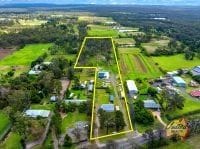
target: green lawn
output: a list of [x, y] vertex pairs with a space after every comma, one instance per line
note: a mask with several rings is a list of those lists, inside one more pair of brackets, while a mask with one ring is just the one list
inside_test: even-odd
[[89, 25], [90, 30], [89, 28], [88, 31], [88, 36], [92, 36], [96, 37], [96, 36], [100, 37], [98, 36], [103, 37], [116, 37], [118, 36], [118, 32], [115, 30], [108, 26], [98, 25]]
[[25, 66], [29, 66], [33, 60], [37, 59], [39, 56], [46, 52], [47, 52], [48, 48], [52, 45], [50, 44], [29, 44], [31, 45], [26, 45], [24, 48], [17, 51], [8, 56], [1, 60], [0, 61], [0, 66], [21, 66], [19, 65]]
[[200, 144], [199, 139], [200, 141], [200, 135], [195, 135], [197, 136], [192, 136], [184, 141], [180, 141], [175, 143], [173, 142], [169, 142], [171, 143], [167, 146], [165, 146], [159, 149], [175, 149], [173, 148], [180, 149], [198, 149], [200, 148]]
[[10, 123], [9, 117], [5, 114], [1, 112], [0, 113], [0, 137], [1, 135], [4, 131], [5, 131], [7, 127]]
[[6, 139], [1, 145], [0, 143], [0, 148], [5, 149], [22, 149], [22, 146], [20, 142], [21, 139], [19, 135], [15, 133], [11, 132], [8, 136], [8, 138], [6, 138]]
[[182, 110], [178, 110], [171, 112], [167, 113], [169, 114], [169, 116], [173, 118], [174, 117], [183, 115], [193, 111], [200, 110], [200, 101], [196, 101], [192, 99], [190, 99], [187, 97], [184, 104], [184, 108]]
[[179, 55], [169, 56], [165, 56], [153, 57], [153, 60], [157, 63], [158, 63], [160, 67], [167, 71], [170, 71], [175, 70], [181, 68], [190, 68], [196, 66], [200, 64], [200, 59], [199, 59], [195, 57], [194, 60], [186, 60], [183, 54], [177, 54]]
[[157, 40], [159, 39], [154, 39], [149, 42], [147, 43], [142, 43], [141, 46], [146, 49], [148, 53], [152, 53], [159, 47], [167, 46], [169, 42], [169, 39], [163, 39]]
[[32, 104], [31, 107], [31, 109], [36, 109], [49, 110], [53, 110], [55, 106], [55, 104], [43, 104], [45, 105], [37, 104]]
[[87, 121], [88, 119], [86, 114], [82, 113], [75, 112], [73, 113], [67, 113], [67, 114], [62, 121], [61, 128], [61, 132], [63, 133], [69, 128], [73, 126], [74, 124], [75, 123], [79, 121]]
[[161, 73], [158, 68], [155, 64], [151, 57], [144, 56], [140, 51], [138, 48], [119, 48], [119, 53], [120, 57], [119, 62], [121, 71], [125, 79], [132, 79], [140, 77], [143, 78], [153, 78], [157, 77], [161, 75]]

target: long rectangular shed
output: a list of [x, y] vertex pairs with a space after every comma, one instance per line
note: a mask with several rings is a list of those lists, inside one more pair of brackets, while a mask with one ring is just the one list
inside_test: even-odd
[[138, 93], [138, 90], [134, 81], [132, 80], [128, 80], [126, 81], [129, 94], [132, 95]]

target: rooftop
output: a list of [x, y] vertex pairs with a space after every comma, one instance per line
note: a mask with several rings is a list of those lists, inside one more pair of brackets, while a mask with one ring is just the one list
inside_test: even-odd
[[136, 86], [134, 81], [132, 80], [127, 80], [126, 83], [127, 81], [127, 86], [129, 91], [133, 90], [137, 91], [138, 90]]
[[160, 105], [158, 104], [153, 100], [144, 100], [144, 107], [147, 108], [151, 108], [155, 109], [160, 108]]
[[50, 110], [26, 110], [25, 113], [25, 115], [31, 117], [35, 118], [39, 116], [44, 117], [45, 118], [49, 116], [50, 112]]
[[176, 76], [172, 78], [174, 79], [173, 80], [177, 83], [179, 84], [180, 83], [186, 84], [186, 82], [180, 77]]
[[113, 112], [114, 110], [114, 104], [102, 104], [100, 108], [108, 112]]
[[191, 96], [196, 97], [200, 97], [200, 90], [193, 90], [195, 91], [191, 91], [190, 94]]

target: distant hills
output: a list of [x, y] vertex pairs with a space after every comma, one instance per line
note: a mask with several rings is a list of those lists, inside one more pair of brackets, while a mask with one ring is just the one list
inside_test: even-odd
[[9, 4], [17, 4], [21, 3], [25, 4], [29, 3], [37, 3], [60, 4], [107, 4], [120, 5], [124, 4], [143, 5], [191, 5], [195, 6], [200, 5], [200, 1], [198, 0], [0, 0], [0, 5]]

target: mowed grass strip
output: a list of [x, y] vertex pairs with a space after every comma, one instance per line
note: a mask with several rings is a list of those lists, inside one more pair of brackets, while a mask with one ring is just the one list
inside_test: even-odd
[[23, 48], [15, 52], [1, 60], [0, 61], [0, 66], [18, 66], [20, 65], [25, 66], [29, 66], [33, 60], [35, 60], [44, 53], [47, 52], [48, 48], [53, 44], [29, 44], [31, 45], [27, 45]]
[[186, 60], [184, 56], [184, 54], [179, 54], [177, 55], [169, 56], [165, 56], [153, 57], [154, 62], [158, 63], [161, 68], [167, 71], [178, 70], [176, 69], [185, 68], [191, 68], [200, 64], [200, 59], [196, 57], [192, 60]]
[[0, 137], [3, 132], [4, 134], [4, 132], [7, 128], [10, 123], [9, 117], [5, 114], [0, 111]]
[[11, 132], [8, 136], [3, 143], [4, 144], [0, 144], [0, 148], [3, 149], [22, 149], [22, 146], [20, 142], [21, 140], [20, 134], [19, 136], [17, 133]]

